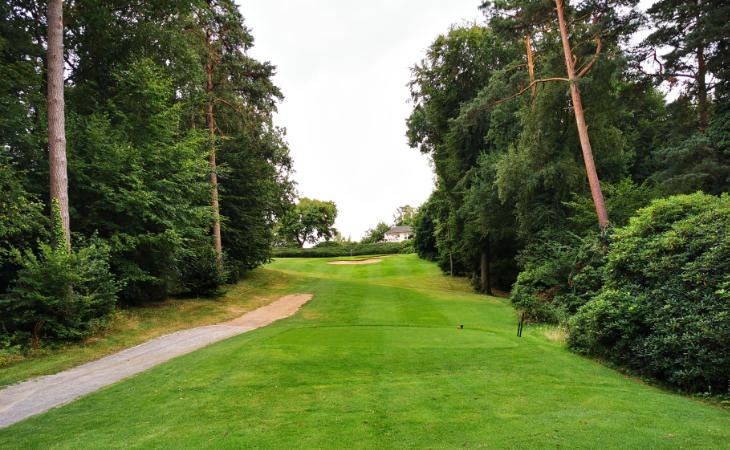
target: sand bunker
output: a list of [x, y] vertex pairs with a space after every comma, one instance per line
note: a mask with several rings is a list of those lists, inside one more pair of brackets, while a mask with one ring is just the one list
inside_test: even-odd
[[352, 265], [371, 264], [378, 263], [382, 262], [382, 259], [366, 259], [362, 260], [345, 260], [331, 261], [327, 264], [338, 265]]

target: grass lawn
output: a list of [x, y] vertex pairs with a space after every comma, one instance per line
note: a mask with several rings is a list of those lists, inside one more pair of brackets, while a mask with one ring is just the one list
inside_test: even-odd
[[178, 447], [455, 447], [730, 448], [730, 412], [638, 383], [592, 361], [571, 354], [543, 328], [526, 328], [521, 339], [516, 337], [516, 318], [507, 300], [473, 294], [464, 281], [442, 276], [436, 267], [409, 254], [384, 257], [382, 263], [365, 265], [327, 265], [323, 259], [289, 259], [276, 261], [261, 271], [287, 280], [285, 292], [314, 292], [314, 298], [294, 317], [188, 354], [60, 408], [0, 430], [0, 448]]
[[163, 302], [148, 304], [143, 306], [119, 310], [112, 319], [109, 328], [79, 343], [72, 343], [50, 349], [41, 349], [35, 354], [13, 356], [6, 361], [0, 360], [0, 388], [12, 384], [38, 376], [52, 374], [145, 342], [156, 337], [197, 326], [213, 324], [236, 318], [247, 312], [269, 303], [286, 293], [287, 286], [286, 278], [273, 271], [259, 270], [253, 272], [236, 286], [232, 286], [220, 297], [213, 299], [170, 299]]

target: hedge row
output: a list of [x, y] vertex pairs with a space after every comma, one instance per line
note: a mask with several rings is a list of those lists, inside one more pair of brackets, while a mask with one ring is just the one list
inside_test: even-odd
[[362, 244], [358, 243], [344, 244], [328, 243], [312, 248], [301, 248], [283, 247], [274, 249], [274, 257], [329, 257], [352, 256], [383, 254], [402, 254], [414, 252], [412, 240], [399, 243], [380, 243]]

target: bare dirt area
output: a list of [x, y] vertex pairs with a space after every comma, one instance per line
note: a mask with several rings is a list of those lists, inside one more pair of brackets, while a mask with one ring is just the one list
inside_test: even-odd
[[256, 328], [265, 326], [279, 319], [291, 316], [298, 311], [301, 306], [312, 298], [312, 294], [300, 294], [287, 295], [276, 301], [252, 311], [230, 321], [219, 324], [221, 326], [244, 327], [251, 327]]
[[375, 259], [353, 260], [345, 260], [331, 261], [327, 264], [338, 265], [352, 265], [371, 264], [378, 263], [382, 262], [382, 259], [376, 258]]
[[52, 375], [40, 377], [10, 386], [0, 391], [0, 427], [4, 427], [57, 406], [68, 403], [75, 399], [176, 357], [193, 351], [218, 341], [250, 331], [295, 314], [301, 306], [312, 298], [313, 294], [291, 294], [283, 297], [267, 305], [247, 313], [236, 319], [216, 325], [202, 326], [162, 336], [95, 361]]

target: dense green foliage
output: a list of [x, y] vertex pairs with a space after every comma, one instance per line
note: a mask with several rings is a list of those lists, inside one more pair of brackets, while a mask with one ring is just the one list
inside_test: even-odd
[[6, 297], [0, 298], [0, 315], [7, 344], [22, 343], [31, 335], [33, 347], [37, 349], [41, 336], [56, 340], [68, 340], [83, 337], [104, 321], [105, 317], [115, 309], [116, 295], [120, 287], [109, 270], [109, 250], [107, 244], [94, 236], [91, 243], [75, 251], [67, 249], [64, 229], [61, 224], [58, 201], [54, 200], [52, 207], [53, 215], [52, 246], [40, 243], [40, 258], [29, 250], [22, 256], [22, 267], [11, 291]]
[[280, 242], [284, 244], [293, 244], [301, 248], [307, 243], [314, 244], [321, 240], [329, 241], [337, 234], [337, 230], [333, 227], [337, 214], [337, 207], [333, 201], [322, 201], [303, 197], [298, 200], [297, 204], [284, 213], [278, 224], [277, 233]]
[[54, 249], [45, 244], [40, 244], [40, 258], [28, 251], [25, 255], [25, 262], [11, 291], [0, 300], [0, 314], [3, 318], [3, 331], [9, 334], [14, 342], [26, 342], [31, 335], [36, 348], [40, 337], [56, 340], [78, 339], [85, 336], [97, 326], [103, 324], [104, 317], [114, 310], [120, 285], [114, 279], [109, 270], [109, 250], [102, 241], [82, 247], [72, 252], [66, 251], [65, 247], [59, 246]]
[[616, 232], [607, 257], [606, 281], [598, 295], [585, 304], [571, 320], [570, 346], [580, 352], [603, 357], [645, 375], [665, 380], [690, 392], [728, 393], [730, 384], [730, 310], [730, 197], [726, 194], [719, 198], [698, 193], [657, 200], [634, 217], [628, 226]]
[[58, 408], [0, 430], [0, 448], [122, 448], [131, 444], [154, 448], [208, 447], [223, 448], [480, 448], [712, 448], [728, 447], [730, 413], [724, 409], [658, 390], [567, 351], [562, 343], [548, 339], [551, 327], [526, 327], [521, 339], [516, 336], [516, 318], [507, 301], [475, 294], [464, 280], [444, 277], [436, 266], [409, 255], [394, 255], [377, 264], [357, 266], [330, 265], [320, 259], [279, 259], [257, 271], [275, 282], [272, 294], [311, 292], [314, 296], [295, 316], [187, 354]]
[[36, 238], [47, 238], [49, 221], [43, 211], [43, 204], [25, 190], [20, 182], [21, 176], [14, 168], [0, 160], [0, 292], [5, 292], [23, 263], [22, 250], [33, 246]]
[[[730, 49], [730, 26], [718, 14], [728, 9], [724, 2], [689, 3], [670, 0], [656, 2], [643, 17], [632, 0], [603, 2], [582, 1], [565, 3], [565, 11], [573, 62], [583, 76], [577, 79], [595, 163], [612, 228], [600, 230], [589, 186], [566, 75], [565, 61], [553, 1], [529, 0], [484, 1], [487, 26], [456, 26], [434, 40], [424, 59], [412, 68], [411, 94], [414, 105], [407, 122], [410, 145], [432, 157], [437, 178], [436, 189], [414, 219], [415, 249], [421, 257], [436, 261], [445, 272], [470, 277], [480, 290], [488, 291], [493, 283], [511, 289], [513, 303], [529, 320], [566, 324], [571, 316], [610, 286], [609, 268], [615, 229], [620, 235], [638, 210], [658, 198], [700, 190], [716, 196], [730, 189], [730, 132], [730, 74], [726, 65]], [[707, 390], [666, 372], [642, 370], [688, 390]], [[641, 23], [651, 30], [649, 38], [639, 44], [630, 44]], [[528, 73], [527, 37], [534, 65], [534, 77]], [[728, 304], [718, 305], [715, 319], [730, 313]], [[645, 351], [645, 358], [661, 357], [657, 347]], [[663, 296], [675, 288], [666, 275]], [[665, 87], [681, 93], [668, 102]], [[702, 341], [703, 349], [714, 355], [710, 341]], [[654, 61], [657, 73], [644, 72]], [[684, 290], [680, 295], [687, 301], [692, 297]], [[538, 80], [533, 90], [528, 87], [532, 79]], [[624, 360], [611, 359], [636, 369]], [[657, 297], [657, 305], [670, 299]], [[724, 391], [713, 384], [713, 392]]]
[[381, 221], [373, 228], [366, 231], [361, 241], [363, 243], [377, 243], [385, 239], [385, 233], [391, 229], [391, 226]]
[[394, 226], [413, 226], [413, 221], [417, 212], [417, 209], [409, 205], [405, 205], [397, 208], [393, 216]]
[[279, 257], [329, 257], [352, 256], [394, 254], [413, 253], [414, 251], [411, 241], [405, 241], [403, 242], [357, 243], [349, 243], [339, 244], [330, 242], [325, 245], [320, 244], [312, 248], [282, 247], [278, 247], [274, 249], [274, 256]]
[[[576, 196], [574, 201], [564, 203], [571, 211], [569, 218], [570, 231], [558, 231], [542, 232], [532, 239], [520, 253], [517, 259], [522, 269], [512, 288], [512, 300], [517, 308], [524, 311], [530, 320], [553, 323], [566, 322], [567, 318], [596, 293], [603, 283], [603, 275], [606, 254], [612, 238], [612, 228], [595, 233], [595, 209], [591, 198]], [[618, 226], [626, 225], [636, 210], [648, 204], [655, 192], [645, 186], [637, 186], [627, 178], [616, 185], [603, 184], [606, 203], [612, 222]]]
[[[93, 273], [100, 283], [117, 286], [103, 304], [132, 304], [161, 300], [171, 295], [208, 295], [216, 292], [222, 284], [270, 260], [276, 220], [288, 210], [293, 194], [290, 156], [281, 130], [271, 120], [281, 93], [271, 81], [275, 68], [248, 56], [254, 40], [233, 0], [151, 2], [80, 0], [65, 3], [64, 32], [66, 71], [66, 127], [72, 252], [65, 256], [48, 249], [49, 197], [45, 91], [46, 53], [45, 3], [28, 0], [14, 0], [0, 5], [0, 150], [0, 297], [6, 307], [0, 332], [22, 337], [33, 330], [25, 315], [31, 304], [49, 304], [56, 293], [70, 292], [84, 302], [86, 277]], [[211, 236], [214, 216], [211, 201], [211, 152], [218, 154], [218, 187], [221, 206], [224, 266], [219, 265]], [[52, 329], [50, 318], [43, 327], [49, 338], [69, 338], [81, 334]], [[85, 325], [70, 324], [67, 328], [89, 329], [94, 322], [84, 315]], [[57, 302], [73, 302], [58, 293]], [[211, 84], [206, 81], [212, 63]]]

